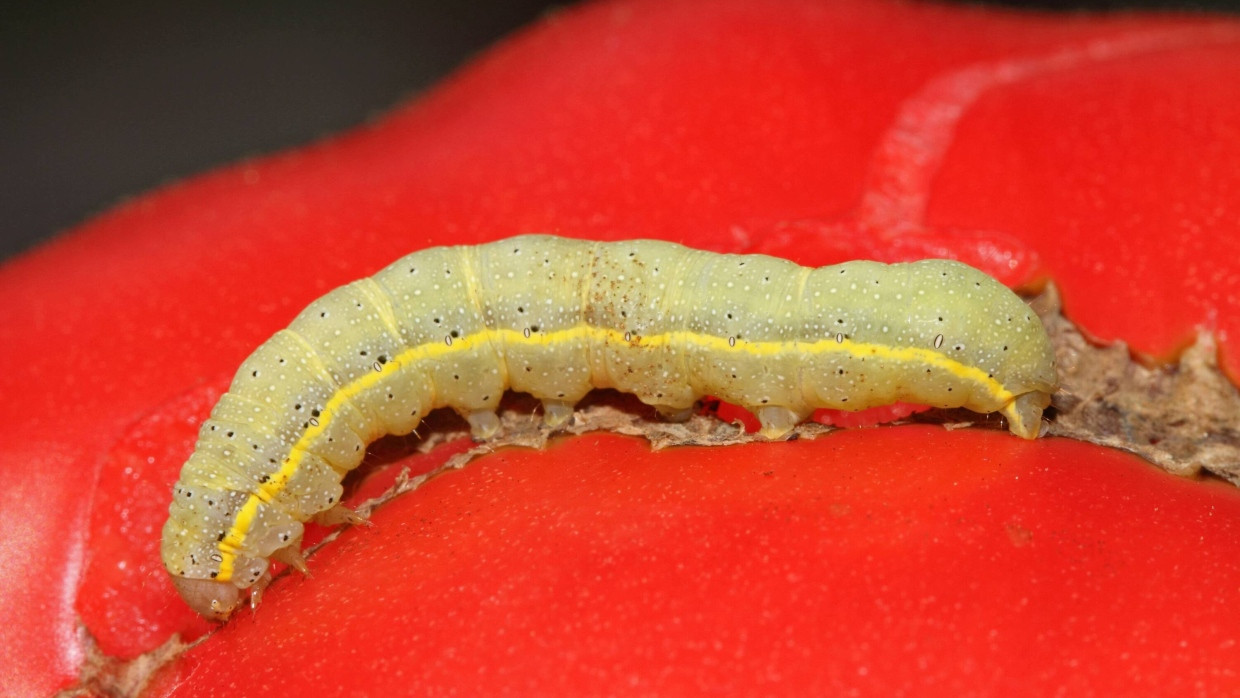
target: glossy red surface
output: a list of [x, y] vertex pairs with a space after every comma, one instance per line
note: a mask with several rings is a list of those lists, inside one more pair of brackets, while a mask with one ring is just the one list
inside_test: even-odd
[[[885, 2], [645, 2], [599, 3], [556, 15], [484, 56], [448, 83], [376, 124], [291, 153], [226, 168], [130, 202], [0, 269], [0, 465], [8, 478], [0, 505], [9, 529], [0, 541], [0, 606], [10, 621], [0, 632], [0, 693], [41, 696], [77, 681], [86, 649], [78, 618], [107, 655], [136, 656], [178, 632], [194, 637], [208, 628], [180, 603], [157, 562], [155, 543], [174, 477], [207, 410], [243, 357], [315, 297], [417, 248], [539, 231], [593, 238], [660, 237], [715, 250], [771, 252], [805, 263], [947, 255], [973, 262], [1012, 285], [1054, 278], [1072, 316], [1096, 337], [1124, 339], [1147, 354], [1168, 357], [1200, 326], [1219, 332], [1225, 365], [1237, 376], [1240, 266], [1236, 232], [1240, 144], [1240, 21], [1204, 17], [1043, 15]], [[846, 688], [884, 694], [904, 685], [935, 691], [1232, 692], [1237, 683], [1236, 491], [1174, 479], [1103, 449], [1055, 441], [1027, 443], [996, 433], [883, 428], [837, 434], [817, 443], [647, 454], [644, 445], [608, 436], [579, 438], [544, 454], [504, 451], [382, 509], [375, 530], [350, 532], [313, 560], [314, 578], [277, 582], [256, 617], [238, 618], [160, 676], [151, 694], [237, 685], [246, 691], [398, 686], [496, 693], [530, 688], [745, 692]]]
[[281, 579], [256, 615], [244, 614], [158, 677], [153, 694], [230, 696], [247, 687], [389, 695], [394, 692], [533, 695], [836, 694], [850, 688], [882, 696], [928, 688], [946, 694], [1007, 693], [1060, 686], [1076, 694], [1099, 686], [1126, 694], [1240, 685], [1240, 644], [1221, 642], [1240, 629], [1240, 568], [1233, 561], [1240, 530], [1240, 490], [1173, 480], [1133, 458], [1054, 438], [1030, 444], [998, 433], [946, 432], [936, 426], [844, 431], [821, 441], [651, 452], [645, 442], [610, 434], [565, 440], [546, 452], [507, 450], [436, 480], [376, 513], [373, 529], [351, 531], [315, 558], [315, 577]]

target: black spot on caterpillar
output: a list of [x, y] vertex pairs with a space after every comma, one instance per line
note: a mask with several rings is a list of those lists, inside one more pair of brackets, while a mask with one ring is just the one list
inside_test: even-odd
[[241, 591], [266, 578], [271, 557], [305, 569], [299, 552], [304, 522], [313, 517], [339, 522], [350, 515], [338, 505], [343, 474], [360, 464], [367, 444], [385, 434], [408, 434], [431, 410], [449, 406], [465, 416], [478, 439], [497, 431], [496, 406], [507, 388], [543, 399], [546, 421], [554, 427], [571, 417], [574, 404], [593, 388], [617, 388], [670, 415], [682, 413], [707, 394], [755, 411], [766, 438], [780, 438], [819, 407], [856, 410], [900, 401], [1004, 414], [1013, 434], [1035, 439], [1057, 380], [1051, 345], [1039, 318], [1011, 291], [977, 269], [947, 259], [888, 265], [863, 261], [813, 269], [768, 256], [716, 254], [652, 240], [603, 243], [544, 236], [523, 236], [483, 245], [433, 248], [411, 254], [373, 276], [336, 289], [316, 301], [246, 359], [203, 427], [177, 484], [162, 540], [162, 559], [186, 601], [202, 614], [223, 620], [241, 602]]

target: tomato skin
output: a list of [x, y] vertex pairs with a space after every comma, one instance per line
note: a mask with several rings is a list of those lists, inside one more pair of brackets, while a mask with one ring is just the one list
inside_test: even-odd
[[1232, 563], [1240, 522], [1240, 493], [1231, 486], [1172, 479], [1132, 457], [1057, 438], [1030, 443], [999, 433], [912, 426], [836, 432], [817, 441], [652, 451], [642, 440], [602, 433], [561, 440], [545, 452], [509, 448], [433, 480], [376, 512], [372, 529], [350, 531], [314, 557], [314, 577], [280, 579], [256, 614], [244, 613], [162, 673], [152, 688], [157, 695], [229, 695], [230, 686], [192, 681], [200, 673], [258, 685], [382, 695], [399, 692], [539, 695], [695, 693], [825, 695], [854, 691], [882, 696], [928, 688], [946, 694], [1043, 693], [1052, 690], [1184, 694], [1198, 686], [1235, 687], [1240, 647], [1211, 640], [1232, 635], [1240, 620], [1232, 590], [1240, 588], [1240, 568]]
[[[201, 421], [243, 357], [315, 297], [417, 248], [538, 231], [593, 238], [660, 237], [714, 250], [770, 252], [806, 263], [955, 254], [1015, 286], [1053, 277], [1085, 331], [1166, 359], [1202, 324], [1219, 332], [1224, 366], [1237, 375], [1240, 259], [1232, 229], [1240, 142], [1240, 23], [1165, 15], [1070, 17], [864, 0], [784, 3], [643, 0], [592, 4], [556, 15], [493, 50], [437, 90], [364, 128], [297, 151], [224, 168], [125, 204], [0, 270], [0, 466], [9, 478], [0, 507], [13, 529], [0, 539], [0, 604], [15, 621], [0, 630], [5, 695], [45, 695], [78, 680], [93, 638], [104, 655], [127, 658], [211, 628], [177, 600], [155, 554], [170, 487]], [[313, 579], [277, 581], [256, 616], [238, 618], [158, 676], [150, 694], [224, 686], [431, 688], [517, 693], [525, 687], [589, 693], [601, 686], [669, 692], [924, 688], [936, 692], [1234, 692], [1236, 685], [1235, 491], [1171, 478], [1107, 450], [1047, 439], [1031, 444], [984, 431], [878, 427], [846, 432], [813, 443], [648, 453], [645, 445], [610, 436], [584, 437], [544, 453], [501, 452], [380, 510], [375, 531], [351, 531], [312, 559]], [[1014, 68], [1061, 54], [1079, 57], [1028, 74]], [[447, 454], [402, 462], [423, 470]]]

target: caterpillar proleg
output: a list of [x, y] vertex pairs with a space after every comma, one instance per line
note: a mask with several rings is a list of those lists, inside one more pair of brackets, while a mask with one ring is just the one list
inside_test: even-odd
[[438, 247], [410, 254], [371, 277], [345, 285], [318, 299], [247, 358], [201, 428], [196, 448], [180, 473], [162, 540], [162, 559], [185, 600], [201, 614], [223, 620], [241, 603], [243, 591], [265, 577], [272, 557], [304, 568], [299, 551], [304, 522], [316, 516], [339, 519], [342, 476], [362, 461], [367, 444], [385, 434], [409, 434], [432, 409], [448, 406], [466, 417], [476, 438], [490, 438], [499, 426], [495, 410], [505, 389], [526, 392], [544, 401], [546, 420], [554, 426], [570, 418], [574, 404], [593, 388], [618, 388], [669, 415], [685, 412], [704, 394], [741, 405], [757, 414], [764, 437], [778, 439], [818, 408], [859, 409], [901, 401], [1003, 414], [1014, 435], [1034, 439], [1058, 381], [1052, 348], [1039, 318], [1011, 291], [984, 273], [956, 261], [934, 260], [888, 265], [865, 260], [812, 269], [769, 256], [716, 254], [656, 240], [595, 242], [532, 234], [476, 246]]

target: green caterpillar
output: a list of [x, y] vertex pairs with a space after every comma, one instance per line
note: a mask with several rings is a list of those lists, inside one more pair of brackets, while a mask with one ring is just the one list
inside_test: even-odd
[[247, 359], [201, 429], [196, 448], [182, 470], [163, 532], [162, 559], [184, 599], [201, 614], [224, 620], [242, 601], [242, 591], [266, 578], [271, 557], [305, 569], [299, 552], [304, 520], [351, 521], [339, 502], [343, 475], [361, 463], [367, 444], [385, 434], [408, 434], [434, 408], [451, 407], [466, 417], [476, 438], [485, 439], [497, 431], [496, 408], [505, 389], [525, 392], [543, 400], [546, 421], [554, 427], [571, 417], [574, 404], [596, 387], [626, 391], [670, 417], [685, 415], [702, 395], [712, 395], [754, 411], [767, 438], [778, 439], [818, 408], [857, 410], [899, 401], [1004, 414], [1014, 435], [1035, 439], [1058, 380], [1051, 345], [1039, 318], [1010, 290], [976, 269], [947, 259], [891, 265], [861, 261], [813, 269], [768, 256], [715, 254], [653, 239], [605, 243], [531, 235], [475, 246], [443, 247], [412, 253], [373, 276], [334, 290], [316, 301]]

